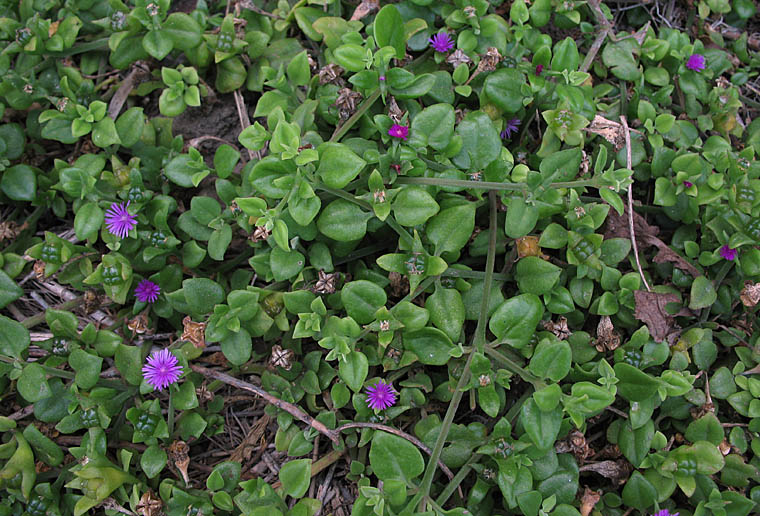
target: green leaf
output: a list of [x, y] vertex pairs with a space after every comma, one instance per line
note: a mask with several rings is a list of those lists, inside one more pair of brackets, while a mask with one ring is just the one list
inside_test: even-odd
[[22, 288], [17, 285], [15, 281], [12, 280], [4, 270], [0, 269], [0, 309], [5, 307], [22, 296], [24, 292]]
[[104, 214], [101, 208], [95, 202], [91, 202], [81, 206], [75, 215], [74, 226], [76, 236], [81, 240], [95, 239], [104, 221]]
[[692, 283], [690, 295], [689, 309], [696, 310], [708, 307], [713, 305], [717, 299], [717, 293], [714, 288], [712, 282], [704, 276], [698, 276]]
[[366, 234], [367, 226], [367, 221], [374, 215], [363, 211], [360, 207], [355, 204], [343, 199], [336, 199], [329, 204], [324, 208], [317, 221], [317, 227], [322, 234], [334, 240], [341, 242], [349, 242], [361, 239]]
[[512, 114], [516, 113], [522, 109], [523, 103], [522, 87], [526, 84], [525, 76], [515, 68], [501, 68], [488, 75], [484, 83], [483, 90], [486, 95], [488, 100], [499, 108], [505, 113]]
[[358, 324], [367, 324], [373, 321], [375, 317], [375, 312], [381, 307], [385, 306], [387, 299], [384, 289], [376, 284], [366, 280], [358, 280], [347, 283], [340, 292], [341, 301], [349, 316], [353, 318]]
[[468, 114], [457, 127], [457, 133], [462, 139], [462, 147], [460, 152], [451, 159], [458, 168], [465, 170], [478, 171], [484, 169], [493, 161], [498, 158], [501, 152], [502, 144], [500, 137], [489, 116], [480, 110]]
[[561, 407], [557, 407], [553, 410], [549, 411], [544, 411], [540, 409], [533, 398], [531, 396], [523, 405], [521, 409], [520, 416], [521, 421], [527, 435], [539, 450], [548, 450], [553, 446], [560, 430], [562, 419], [562, 411]]
[[180, 50], [184, 51], [192, 49], [200, 44], [202, 39], [202, 29], [194, 19], [187, 13], [176, 12], [169, 15], [162, 25], [161, 32], [165, 34], [172, 40], [174, 47]]
[[23, 353], [28, 347], [31, 341], [29, 331], [23, 325], [16, 321], [0, 314], [0, 353], [6, 356], [21, 359]]
[[361, 158], [345, 145], [340, 143], [333, 143], [329, 142], [322, 145], [318, 148], [320, 155], [320, 161], [317, 172], [327, 186], [338, 189], [342, 189], [357, 176], [366, 165], [366, 161]]
[[404, 22], [396, 6], [392, 4], [387, 4], [378, 13], [375, 18], [374, 25], [374, 34], [378, 47], [392, 46], [395, 49], [397, 59], [403, 59], [406, 54], [406, 39], [404, 29]]
[[76, 371], [75, 380], [76, 384], [82, 389], [88, 390], [95, 386], [99, 378], [103, 359], [96, 355], [87, 352], [80, 348], [71, 352], [68, 359], [70, 366]]
[[17, 381], [17, 388], [20, 395], [26, 400], [32, 403], [48, 397], [52, 394], [46, 378], [46, 374], [43, 368], [39, 364], [31, 363], [24, 366], [21, 375]]
[[454, 289], [437, 287], [434, 293], [427, 298], [425, 302], [425, 307], [430, 315], [430, 320], [436, 327], [444, 332], [453, 341], [458, 341], [462, 330], [465, 318], [465, 309], [461, 295], [458, 290]]
[[356, 351], [352, 351], [339, 359], [339, 377], [355, 392], [359, 392], [361, 389], [367, 376], [369, 367], [367, 358], [363, 353]]
[[421, 454], [415, 445], [400, 437], [378, 430], [373, 437], [369, 455], [370, 464], [376, 476], [382, 481], [401, 480], [408, 484], [422, 473], [424, 469], [424, 462]]
[[392, 208], [398, 223], [404, 226], [416, 226], [425, 223], [428, 219], [437, 214], [440, 208], [438, 204], [434, 199], [424, 188], [415, 186], [405, 186], [395, 197], [392, 204]]
[[653, 505], [657, 499], [657, 491], [653, 485], [638, 471], [634, 471], [631, 476], [625, 484], [622, 494], [623, 502], [628, 506], [633, 507], [643, 512]]
[[426, 327], [416, 331], [411, 331], [404, 332], [402, 336], [405, 349], [413, 352], [422, 364], [431, 365], [445, 365], [452, 356], [450, 352], [454, 350], [454, 345], [447, 335], [441, 331], [434, 328]]
[[303, 86], [307, 85], [311, 77], [307, 53], [306, 53], [305, 49], [289, 62], [287, 66], [287, 74], [290, 81], [294, 86]]
[[278, 246], [271, 251], [270, 258], [270, 267], [276, 281], [284, 281], [294, 277], [303, 270], [305, 263], [305, 256], [296, 250], [286, 251]]
[[621, 426], [621, 429], [618, 435], [618, 445], [621, 451], [634, 467], [638, 468], [649, 452], [655, 433], [654, 423], [650, 418], [646, 424], [633, 430], [628, 422]]
[[234, 366], [240, 366], [244, 364], [250, 359], [252, 351], [252, 339], [250, 334], [242, 327], [239, 331], [231, 333], [220, 341], [221, 349], [226, 359]]
[[539, 217], [539, 209], [534, 205], [528, 204], [524, 198], [518, 196], [514, 196], [509, 199], [505, 221], [505, 231], [507, 236], [511, 238], [521, 238], [527, 235], [534, 229]]
[[95, 145], [102, 148], [121, 143], [114, 120], [107, 116], [95, 124], [92, 131], [92, 140]]
[[470, 202], [447, 208], [442, 210], [428, 220], [426, 227], [426, 235], [434, 246], [436, 255], [446, 252], [455, 252], [461, 250], [468, 242], [474, 229], [476, 205]]
[[285, 494], [295, 498], [300, 498], [305, 495], [309, 487], [311, 479], [311, 459], [300, 459], [298, 460], [292, 460], [284, 464], [280, 470], [278, 475], [283, 487]]
[[489, 321], [489, 329], [498, 337], [500, 341], [518, 349], [522, 348], [528, 345], [544, 312], [544, 307], [539, 297], [533, 294], [521, 294], [501, 303], [493, 313]]
[[549, 339], [543, 339], [536, 348], [529, 364], [529, 370], [538, 377], [548, 379], [555, 382], [559, 381], [567, 375], [570, 370], [572, 359], [572, 353], [569, 344], [565, 341], [561, 341]]
[[152, 57], [159, 61], [165, 58], [172, 50], [174, 45], [172, 39], [167, 34], [160, 30], [150, 30], [143, 38], [142, 42], [144, 50]]
[[448, 146], [454, 133], [455, 117], [453, 105], [440, 103], [432, 105], [425, 108], [412, 119], [409, 138], [409, 144], [415, 147], [420, 147], [429, 146], [436, 150], [441, 151]]
[[617, 385], [620, 396], [632, 402], [640, 402], [646, 400], [655, 394], [661, 385], [660, 381], [645, 373], [633, 366], [623, 362], [615, 363], [614, 369], [619, 382]]
[[24, 164], [19, 164], [6, 169], [0, 180], [0, 189], [11, 199], [15, 201], [33, 201], [36, 196], [37, 181], [35, 169], [28, 165]]
[[519, 287], [522, 292], [538, 295], [542, 295], [551, 292], [557, 283], [562, 271], [559, 267], [546, 261], [534, 256], [528, 256], [521, 259], [518, 263], [516, 269], [516, 279]]
[[155, 444], [150, 446], [144, 451], [142, 453], [140, 459], [140, 467], [148, 478], [154, 478], [163, 470], [167, 462], [167, 453], [158, 445]]
[[221, 286], [212, 280], [207, 278], [191, 278], [183, 281], [182, 284], [185, 300], [195, 314], [204, 314], [212, 312], [215, 305], [224, 302], [224, 292]]
[[116, 350], [114, 358], [115, 365], [126, 381], [132, 385], [139, 385], [143, 380], [141, 369], [143, 365], [142, 360], [141, 349], [136, 346], [130, 346], [120, 343]]
[[214, 230], [208, 242], [208, 255], [213, 259], [219, 261], [224, 260], [225, 253], [232, 239], [232, 230], [230, 226], [225, 223], [221, 228]]
[[567, 36], [565, 39], [555, 45], [551, 65], [551, 70], [561, 72], [565, 70], [571, 71], [575, 71], [578, 69], [579, 61], [579, 55], [578, 48], [574, 40]]

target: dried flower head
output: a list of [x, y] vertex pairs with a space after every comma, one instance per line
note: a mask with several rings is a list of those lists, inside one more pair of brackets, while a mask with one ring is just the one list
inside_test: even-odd
[[406, 141], [408, 137], [409, 127], [397, 124], [393, 124], [388, 131], [389, 136], [402, 139]]
[[161, 291], [160, 286], [147, 279], [143, 279], [138, 285], [135, 291], [135, 295], [138, 301], [145, 303], [154, 303], [158, 298]]
[[186, 484], [189, 485], [190, 481], [187, 470], [190, 462], [189, 453], [189, 447], [184, 441], [178, 440], [180, 441], [175, 441], [168, 447], [169, 459], [173, 462], [175, 467], [179, 470]]
[[502, 139], [510, 138], [512, 134], [517, 132], [522, 121], [518, 118], [512, 118], [506, 122], [505, 128], [500, 134]]
[[358, 103], [363, 99], [361, 93], [353, 91], [349, 88], [343, 88], [339, 90], [335, 105], [338, 107], [341, 120], [347, 120], [356, 110]]
[[181, 341], [189, 341], [197, 348], [201, 348], [205, 347], [205, 332], [206, 322], [194, 322], [188, 314], [183, 320], [183, 332], [181, 336]]
[[312, 291], [317, 294], [331, 294], [335, 292], [337, 283], [338, 275], [337, 273], [327, 273], [323, 270], [320, 270], [315, 284]]
[[330, 83], [341, 86], [345, 83], [341, 77], [344, 72], [343, 68], [336, 64], [328, 64], [319, 71], [318, 75], [320, 84], [322, 85]]
[[750, 281], [745, 281], [744, 286], [740, 294], [740, 298], [743, 305], [749, 307], [753, 307], [757, 305], [760, 301], [760, 283], [754, 283]]
[[477, 72], [478, 73], [486, 71], [491, 71], [495, 70], [498, 63], [502, 60], [502, 56], [496, 47], [488, 47], [486, 54], [482, 56], [481, 60], [478, 65]]
[[450, 64], [455, 68], [462, 64], [468, 64], [473, 61], [460, 49], [456, 49], [446, 58], [446, 62]]
[[379, 381], [366, 389], [368, 407], [374, 410], [383, 410], [395, 405], [397, 398], [397, 394], [391, 385], [386, 383], [382, 380]]
[[705, 70], [706, 61], [704, 56], [700, 54], [692, 54], [687, 60], [685, 65], [687, 69], [698, 72]]
[[448, 33], [442, 32], [434, 35], [429, 41], [434, 50], [440, 53], [444, 53], [450, 51], [454, 46], [454, 42]]
[[265, 226], [257, 226], [252, 234], [249, 236], [249, 240], [254, 243], [267, 239], [271, 233]]
[[727, 260], [732, 261], [736, 258], [738, 254], [738, 250], [730, 248], [728, 245], [724, 245], [719, 249], [719, 253], [721, 257]]
[[150, 385], [159, 391], [176, 382], [179, 378], [183, 371], [182, 367], [178, 365], [178, 359], [167, 349], [165, 348], [157, 352], [154, 352], [147, 360], [147, 364], [142, 369], [144, 379]]
[[132, 333], [133, 338], [137, 334], [143, 334], [148, 331], [148, 327], [149, 321], [147, 316], [144, 312], [139, 314], [135, 317], [127, 321], [127, 326]]
[[289, 349], [284, 349], [276, 343], [272, 348], [270, 360], [271, 367], [281, 367], [284, 369], [289, 371], [292, 367], [292, 360], [294, 356], [293, 350]]
[[126, 238], [129, 232], [136, 227], [137, 223], [136, 216], [129, 213], [126, 208], [129, 206], [129, 200], [126, 204], [113, 203], [109, 209], [105, 212], [105, 221], [108, 231], [112, 234], [121, 238]]

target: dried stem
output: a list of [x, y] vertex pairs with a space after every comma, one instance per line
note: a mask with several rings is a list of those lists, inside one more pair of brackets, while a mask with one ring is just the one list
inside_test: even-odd
[[[645, 277], [641, 266], [638, 252], [638, 248], [635, 236], [633, 217], [633, 200], [632, 196], [633, 182], [629, 185], [627, 194], [628, 208], [628, 215], [630, 236], [638, 271], [647, 290], [651, 293], [651, 289]], [[628, 170], [632, 170], [631, 140], [629, 127], [625, 116], [621, 115], [620, 119], [624, 129], [625, 134], [626, 156], [626, 165]]]
[[[241, 130], [245, 130], [250, 125], [250, 121], [244, 101], [241, 93], [236, 89], [233, 93], [234, 98], [241, 126]], [[248, 149], [249, 160], [253, 160], [256, 159], [256, 155], [253, 150]]]
[[322, 423], [304, 412], [297, 406], [282, 400], [270, 394], [264, 389], [221, 372], [196, 365], [191, 365], [192, 370], [207, 377], [213, 378], [243, 390], [255, 393], [271, 404], [287, 412], [329, 438], [337, 445], [339, 441], [337, 432], [329, 429]]

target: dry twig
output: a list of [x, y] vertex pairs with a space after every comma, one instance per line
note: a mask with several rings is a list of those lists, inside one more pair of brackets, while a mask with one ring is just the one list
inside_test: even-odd
[[[635, 237], [633, 218], [633, 203], [632, 194], [633, 182], [628, 187], [627, 197], [628, 199], [628, 213], [630, 237], [638, 270], [647, 291], [651, 292], [651, 289], [643, 273], [638, 253], [638, 248]], [[630, 131], [627, 122], [626, 117], [621, 115], [620, 118], [622, 124], [625, 132], [626, 158], [626, 165], [628, 170], [632, 170], [631, 140], [630, 135]]]

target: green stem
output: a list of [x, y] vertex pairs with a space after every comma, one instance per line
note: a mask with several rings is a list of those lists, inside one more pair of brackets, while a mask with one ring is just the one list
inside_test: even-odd
[[167, 418], [168, 432], [171, 437], [174, 431], [174, 419], [173, 396], [173, 388], [169, 390], [168, 410], [167, 413]]
[[[455, 415], [471, 376], [470, 368], [474, 353], [470, 352], [468, 356], [461, 376], [458, 382], [441, 425], [441, 429], [434, 446], [421, 483], [419, 492], [406, 507], [403, 513], [409, 513], [413, 511], [415, 506], [428, 497], [438, 462]], [[483, 349], [485, 342], [485, 331], [490, 295], [490, 289], [495, 261], [496, 248], [497, 216], [497, 199], [495, 193], [489, 192], [490, 206], [490, 235], [488, 252], [486, 264], [486, 277], [484, 282], [481, 308], [475, 333], [474, 343], [478, 348]]]
[[464, 480], [471, 470], [471, 464], [476, 463], [481, 458], [481, 454], [473, 454], [464, 466], [462, 466], [452, 480], [445, 487], [436, 500], [436, 503], [442, 507], [454, 492]]
[[[480, 271], [473, 271], [449, 268], [440, 275], [443, 276], [448, 277], [478, 279], [484, 279], [487, 273]], [[494, 273], [491, 278], [501, 281], [508, 281], [512, 279], [510, 275], [498, 273]]]
[[[458, 187], [470, 189], [480, 189], [496, 191], [527, 191], [527, 183], [507, 183], [463, 180], [447, 178], [413, 177], [400, 177], [396, 179], [395, 183], [400, 184], [411, 184]], [[551, 183], [548, 188], [558, 188], [599, 187], [599, 183], [594, 179]]]
[[410, 234], [396, 221], [393, 215], [391, 215], [386, 219], [386, 223], [399, 234], [400, 238], [405, 241], [405, 245], [411, 248], [413, 244], [414, 240]]
[[336, 189], [329, 187], [318, 181], [314, 181], [312, 185], [315, 188], [329, 193], [333, 195], [344, 199], [356, 204], [369, 211], [374, 212], [373, 208], [371, 204], [361, 199], [359, 199], [350, 193], [343, 190]]
[[357, 109], [355, 113], [342, 125], [335, 131], [330, 139], [331, 142], [338, 142], [345, 134], [374, 103], [379, 97], [381, 93], [379, 87], [368, 97], [367, 97]]
[[493, 348], [489, 346], [485, 346], [485, 353], [491, 356], [498, 361], [505, 365], [507, 369], [521, 377], [525, 381], [533, 385], [536, 390], [539, 390], [545, 387], [546, 385], [543, 381], [503, 354], [497, 351]]
[[[45, 321], [46, 312], [42, 312], [21, 321], [22, 326], [29, 329]], [[71, 300], [52, 307], [57, 310], [67, 310], [79, 306], [83, 302], [84, 296], [79, 296]]]
[[307, 0], [299, 0], [291, 9], [286, 17], [286, 22], [291, 22], [293, 19], [295, 14], [295, 10], [300, 7], [306, 4]]

